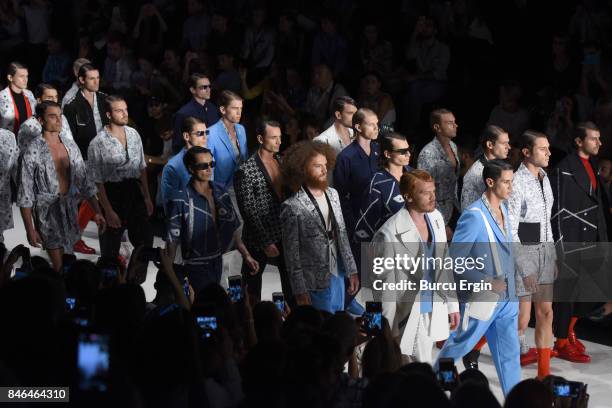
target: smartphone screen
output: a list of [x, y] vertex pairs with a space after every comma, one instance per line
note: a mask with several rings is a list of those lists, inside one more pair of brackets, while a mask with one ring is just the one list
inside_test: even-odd
[[204, 338], [210, 338], [213, 332], [217, 330], [217, 321], [215, 316], [196, 316], [196, 322], [198, 326], [202, 331]]
[[285, 313], [285, 307], [284, 296], [282, 292], [275, 292], [272, 294], [272, 298], [274, 303], [281, 313]]
[[454, 360], [449, 358], [441, 358], [439, 363], [439, 367], [438, 378], [441, 385], [444, 390], [453, 391], [457, 385], [456, 370]]
[[228, 277], [228, 293], [233, 303], [240, 301], [242, 298], [242, 276], [238, 275]]
[[366, 310], [363, 316], [363, 328], [365, 332], [369, 335], [375, 335], [379, 334], [382, 330], [382, 306], [381, 302], [375, 302], [368, 301], [366, 304]]
[[15, 268], [15, 272], [13, 278], [15, 280], [23, 279], [24, 278], [28, 276], [28, 273], [26, 269], [24, 268]]
[[108, 389], [108, 385], [110, 365], [110, 359], [109, 340], [108, 336], [94, 333], [80, 333], [78, 343], [78, 353], [77, 360], [79, 376], [79, 389], [86, 391], [94, 391], [103, 392]]
[[183, 289], [186, 296], [189, 300], [189, 281], [187, 277], [185, 277], [183, 281]]
[[65, 302], [66, 300], [66, 310], [70, 312], [75, 310], [76, 306], [76, 299], [72, 297], [66, 297]]
[[564, 381], [555, 381], [553, 384], [553, 394], [558, 397], [569, 397], [570, 395], [570, 385], [568, 382]]
[[112, 281], [116, 279], [117, 279], [118, 271], [118, 267], [114, 267], [110, 266], [112, 267], [105, 267], [101, 268], [102, 275], [104, 281]]
[[568, 383], [570, 389], [569, 391], [570, 395], [573, 399], [577, 399], [580, 395], [580, 393], [584, 385], [582, 382], [578, 382], [570, 381]]

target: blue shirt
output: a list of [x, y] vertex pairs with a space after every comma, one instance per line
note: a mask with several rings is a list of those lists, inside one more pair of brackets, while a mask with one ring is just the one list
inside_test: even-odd
[[188, 183], [185, 189], [176, 192], [169, 201], [168, 208], [167, 243], [181, 243], [182, 258], [185, 264], [195, 265], [219, 257], [228, 250], [233, 241], [233, 236], [240, 224], [229, 194], [223, 187], [211, 181], [216, 217], [216, 221], [213, 216], [207, 199], [193, 188], [192, 183]]
[[240, 155], [237, 157], [231, 141], [223, 121], [219, 120], [216, 124], [209, 128], [209, 134], [207, 146], [211, 151], [215, 160], [214, 177], [215, 182], [220, 183], [226, 190], [233, 186], [233, 180], [234, 174], [241, 163], [247, 160], [248, 154], [246, 135], [245, 128], [239, 124], [235, 124], [235, 130], [238, 142]]
[[379, 148], [377, 143], [371, 142], [371, 151], [369, 157], [355, 140], [350, 144], [338, 155], [334, 172], [334, 186], [339, 194], [342, 211], [349, 236], [353, 235], [360, 207], [371, 180], [374, 175], [379, 169], [378, 162]]
[[181, 129], [183, 121], [186, 117], [192, 116], [201, 120], [206, 124], [207, 128], [215, 124], [220, 118], [219, 110], [216, 105], [208, 101], [203, 106], [193, 98], [189, 102], [180, 108], [176, 113], [174, 117], [173, 151], [178, 152], [184, 145]]
[[191, 177], [183, 162], [183, 158], [186, 152], [186, 148], [182, 148], [176, 155], [171, 158], [163, 168], [161, 180], [161, 192], [162, 202], [165, 208], [168, 202], [174, 193], [185, 189]]

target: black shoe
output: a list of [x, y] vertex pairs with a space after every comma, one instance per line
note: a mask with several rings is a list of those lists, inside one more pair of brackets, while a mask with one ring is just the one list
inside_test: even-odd
[[596, 309], [592, 312], [590, 313], [588, 317], [590, 321], [597, 322], [601, 322], [605, 320], [610, 316], [612, 315], [611, 313], [606, 313], [605, 307], [603, 306]]
[[465, 369], [474, 369], [478, 370], [478, 360], [480, 355], [480, 351], [474, 349], [464, 356], [462, 359]]

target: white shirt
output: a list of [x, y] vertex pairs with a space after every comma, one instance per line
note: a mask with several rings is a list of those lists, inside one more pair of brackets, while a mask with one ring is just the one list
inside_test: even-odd
[[[341, 135], [337, 131], [334, 124], [332, 125], [312, 140], [319, 142], [326, 143], [332, 147], [337, 155], [347, 146], [343, 143]], [[353, 129], [349, 128], [348, 129], [351, 141], [353, 140], [354, 136]]]

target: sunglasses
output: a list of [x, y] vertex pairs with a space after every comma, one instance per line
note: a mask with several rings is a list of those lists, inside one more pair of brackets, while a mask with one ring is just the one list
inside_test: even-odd
[[199, 137], [203, 137], [204, 135], [208, 136], [209, 135], [209, 131], [208, 129], [204, 131], [201, 131], [203, 130], [191, 132], [191, 134], [193, 134]]
[[197, 163], [193, 165], [192, 166], [194, 170], [206, 170], [210, 168], [213, 169], [215, 166], [215, 162], [213, 161], [209, 162]]
[[211, 88], [211, 87], [210, 83], [209, 85], [201, 85], [196, 88], [202, 90], [203, 90]]
[[404, 148], [400, 149], [393, 149], [392, 152], [401, 154], [402, 155], [406, 155], [411, 154], [411, 148]]

